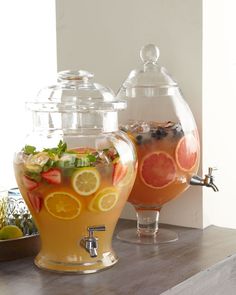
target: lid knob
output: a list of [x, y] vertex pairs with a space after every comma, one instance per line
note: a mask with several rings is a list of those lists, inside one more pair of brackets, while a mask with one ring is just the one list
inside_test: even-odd
[[64, 81], [62, 80], [73, 81], [79, 81], [81, 80], [86, 81], [92, 78], [93, 78], [94, 74], [91, 73], [87, 71], [81, 70], [76, 71], [72, 71], [68, 70], [69, 71], [62, 71], [58, 73], [58, 81]]
[[153, 44], [148, 44], [144, 46], [143, 46], [140, 51], [140, 56], [142, 60], [145, 64], [148, 63], [156, 63], [159, 57], [160, 53], [159, 48]]

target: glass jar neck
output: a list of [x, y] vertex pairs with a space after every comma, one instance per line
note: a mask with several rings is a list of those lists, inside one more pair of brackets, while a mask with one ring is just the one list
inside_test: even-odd
[[106, 112], [102, 111], [96, 111], [92, 112], [62, 112], [64, 113], [54, 112], [49, 113], [47, 112], [33, 112], [33, 131], [46, 131], [61, 130], [65, 133], [80, 133], [84, 134], [89, 133], [89, 134], [93, 133], [94, 134], [102, 132], [114, 132], [118, 130], [118, 116], [117, 111]]

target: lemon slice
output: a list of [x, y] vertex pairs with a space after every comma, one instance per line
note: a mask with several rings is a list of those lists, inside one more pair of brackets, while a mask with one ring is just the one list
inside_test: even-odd
[[87, 168], [81, 168], [73, 174], [72, 179], [72, 184], [75, 191], [79, 194], [83, 196], [88, 196], [96, 192], [98, 189], [100, 185], [100, 175], [96, 168], [91, 167]]
[[47, 210], [51, 215], [57, 218], [66, 220], [70, 220], [75, 218], [80, 214], [81, 208], [81, 203], [76, 197], [69, 193], [65, 192], [54, 192], [46, 196], [44, 203]]
[[117, 190], [113, 187], [108, 187], [98, 192], [95, 196], [91, 201], [89, 205], [89, 210], [92, 211], [98, 211], [105, 212], [109, 211], [114, 208], [118, 200], [119, 196], [119, 194]]

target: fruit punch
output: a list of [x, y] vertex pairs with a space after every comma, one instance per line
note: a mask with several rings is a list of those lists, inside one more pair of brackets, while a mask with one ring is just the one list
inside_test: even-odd
[[[92, 272], [116, 263], [117, 259], [111, 248], [112, 235], [118, 218], [131, 190], [135, 177], [135, 167], [132, 157], [129, 157], [129, 153], [124, 153], [128, 144], [116, 137], [113, 145], [109, 145], [101, 150], [89, 147], [68, 149], [66, 143], [60, 141], [57, 147], [39, 151], [33, 146], [27, 145], [15, 158], [15, 173], [19, 188], [33, 216], [39, 230], [42, 243], [42, 248], [35, 261], [36, 265], [43, 268], [60, 271]], [[88, 235], [88, 226], [105, 225], [105, 232], [95, 232], [99, 242], [97, 258], [91, 257], [81, 243], [82, 239]]]
[[189, 187], [189, 180], [192, 175], [196, 173], [198, 169], [200, 152], [198, 135], [197, 130], [183, 130], [182, 124], [169, 121], [164, 123], [154, 122], [133, 122], [120, 128], [125, 131], [135, 143], [136, 147], [139, 165], [138, 171], [134, 186], [129, 197], [129, 202], [133, 204], [136, 208], [145, 209], [160, 209], [162, 205], [179, 195]]

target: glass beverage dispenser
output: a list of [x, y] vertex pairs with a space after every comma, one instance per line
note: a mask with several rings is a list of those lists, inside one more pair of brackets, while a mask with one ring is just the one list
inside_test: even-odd
[[14, 166], [16, 178], [20, 191], [32, 214], [40, 233], [42, 246], [41, 250], [35, 259], [35, 263], [39, 268], [62, 272], [92, 273], [111, 266], [117, 262], [117, 257], [111, 246], [113, 231], [133, 185], [136, 173], [136, 154], [132, 143], [126, 134], [118, 130], [117, 112], [126, 107], [126, 102], [116, 99], [111, 90], [99, 84], [93, 82], [93, 75], [85, 71], [65, 71], [59, 73], [57, 84], [40, 91], [36, 100], [27, 103], [27, 107], [33, 113], [33, 131], [26, 137], [24, 145], [17, 152], [14, 159]]
[[175, 241], [178, 237], [174, 232], [163, 229], [158, 229], [158, 221], [160, 211], [163, 205], [187, 190], [190, 184], [203, 185], [210, 186], [215, 189], [213, 182], [212, 169], [204, 179], [194, 175], [198, 172], [200, 153], [200, 147], [197, 127], [191, 111], [189, 107], [185, 101], [177, 84], [166, 71], [166, 69], [158, 65], [159, 49], [154, 45], [150, 44], [143, 47], [140, 52], [142, 63], [141, 68], [132, 71], [121, 87], [117, 95], [118, 98], [127, 101], [127, 109], [119, 115], [119, 120], [121, 124], [120, 128], [127, 133], [136, 146], [138, 161], [138, 170], [136, 180], [128, 201], [135, 207], [137, 218], [137, 229], [131, 229], [123, 231], [118, 234], [119, 239], [134, 243], [149, 244], [153, 244], [171, 241]]

